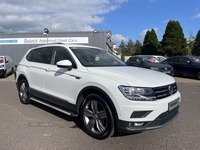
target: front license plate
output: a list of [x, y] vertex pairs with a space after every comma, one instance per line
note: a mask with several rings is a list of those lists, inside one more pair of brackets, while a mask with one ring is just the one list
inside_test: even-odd
[[163, 71], [163, 73], [170, 73], [170, 71]]
[[168, 104], [168, 110], [170, 111], [175, 108], [179, 105], [179, 98], [173, 101]]

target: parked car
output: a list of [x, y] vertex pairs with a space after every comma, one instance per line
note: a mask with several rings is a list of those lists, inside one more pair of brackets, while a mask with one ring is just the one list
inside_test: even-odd
[[156, 58], [150, 55], [136, 55], [131, 57], [127, 60], [126, 64], [129, 66], [133, 66], [145, 68], [150, 69], [161, 72], [171, 75], [175, 74], [174, 73], [173, 68], [172, 66], [167, 64], [163, 64], [156, 60]]
[[128, 66], [121, 60], [110, 52], [100, 48], [83, 45], [70, 45], [58, 43], [59, 44], [52, 44], [36, 47], [29, 50], [18, 64], [16, 72], [16, 83], [20, 100], [24, 104], [29, 104], [31, 100], [40, 103], [68, 115], [80, 118], [83, 128], [87, 134], [96, 139], [104, 139], [112, 135], [117, 131], [123, 133], [133, 133], [153, 129], [160, 128], [168, 124], [178, 115], [179, 103], [181, 100], [181, 96], [178, 90], [174, 78], [162, 73], [146, 69]]
[[0, 56], [0, 77], [2, 77], [6, 78], [8, 75], [13, 73], [14, 69], [13, 70], [13, 65], [12, 60], [10, 56]]
[[167, 64], [171, 64], [169, 65], [173, 66], [174, 70], [174, 74], [177, 75], [181, 75], [197, 77], [200, 81], [200, 58], [196, 56], [173, 56], [175, 57], [171, 57], [163, 61], [163, 63]]

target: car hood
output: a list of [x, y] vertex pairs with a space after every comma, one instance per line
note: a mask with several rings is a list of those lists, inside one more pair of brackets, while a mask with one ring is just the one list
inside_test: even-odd
[[152, 87], [165, 85], [170, 84], [175, 82], [174, 78], [170, 76], [160, 72], [142, 68], [129, 66], [123, 66], [119, 67], [88, 67], [87, 70], [91, 73], [89, 74], [94, 74], [100, 76], [102, 76], [106, 78], [110, 78], [119, 82], [132, 86], [137, 86]]

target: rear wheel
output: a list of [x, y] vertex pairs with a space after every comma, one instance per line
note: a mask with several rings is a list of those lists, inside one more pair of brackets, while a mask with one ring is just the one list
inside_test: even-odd
[[29, 104], [30, 102], [30, 91], [28, 83], [25, 79], [22, 79], [19, 83], [19, 94], [18, 92], [21, 103], [25, 104]]
[[200, 81], [200, 71], [198, 71], [197, 73], [197, 77]]
[[112, 113], [108, 105], [103, 98], [98, 95], [94, 94], [90, 94], [92, 95], [87, 96], [81, 107], [80, 112], [80, 118], [83, 126], [86, 133], [92, 137], [98, 139], [104, 139], [114, 134], [114, 121]]

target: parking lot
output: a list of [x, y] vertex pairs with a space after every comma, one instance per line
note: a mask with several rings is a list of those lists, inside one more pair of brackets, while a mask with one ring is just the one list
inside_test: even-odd
[[77, 118], [73, 118], [36, 103], [32, 103], [31, 105], [24, 105], [20, 103], [13, 75], [4, 79], [0, 79], [0, 122], [0, 150], [87, 150], [107, 150], [105, 149], [114, 150], [119, 150], [123, 149], [132, 150], [200, 150], [200, 81], [192, 78], [175, 77], [179, 90], [182, 95], [182, 101], [180, 105], [180, 114], [174, 121], [163, 128], [155, 130], [147, 131], [138, 134], [124, 135], [119, 135], [103, 140], [95, 140], [82, 131]]

